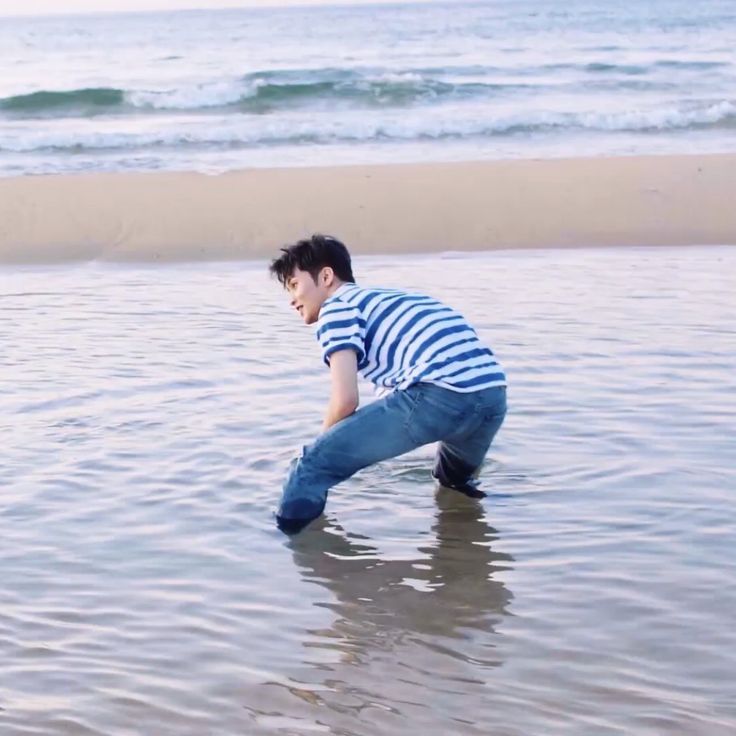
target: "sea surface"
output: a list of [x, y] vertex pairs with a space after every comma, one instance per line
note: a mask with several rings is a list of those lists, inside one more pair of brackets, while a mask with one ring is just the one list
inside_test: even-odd
[[332, 491], [325, 518], [292, 540], [277, 532], [272, 515], [289, 458], [318, 432], [329, 386], [312, 330], [302, 324], [262, 262], [144, 267], [97, 263], [0, 269], [0, 732], [5, 736], [201, 736], [208, 734], [499, 736], [663, 736], [732, 736], [736, 731], [736, 382], [736, 249], [705, 247], [506, 252], [356, 258], [358, 282], [414, 288], [439, 296], [463, 311], [499, 356], [509, 376], [510, 412], [480, 476], [489, 496], [480, 503], [433, 486], [430, 446], [371, 468]]
[[736, 4], [730, 0], [626, 0], [617, 4], [606, 0], [498, 0], [493, 2], [339, 6], [0, 18], [0, 176], [62, 172], [181, 169], [215, 173], [234, 168], [380, 162], [736, 151]]

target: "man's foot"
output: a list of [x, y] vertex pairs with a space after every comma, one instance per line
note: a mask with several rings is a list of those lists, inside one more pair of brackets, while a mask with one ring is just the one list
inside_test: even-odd
[[459, 485], [446, 486], [451, 489], [459, 492], [471, 498], [478, 499], [485, 498], [487, 494], [479, 489], [471, 483]]
[[460, 483], [452, 483], [442, 479], [433, 472], [432, 474], [435, 479], [437, 479], [442, 487], [459, 492], [471, 498], [478, 499], [485, 498], [487, 494], [479, 489], [477, 486], [478, 482], [476, 478], [472, 478], [467, 481]]

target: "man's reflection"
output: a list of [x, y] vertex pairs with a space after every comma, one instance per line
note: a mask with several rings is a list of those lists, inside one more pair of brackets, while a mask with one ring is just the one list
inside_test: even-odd
[[[323, 586], [333, 594], [336, 602], [326, 603], [338, 616], [327, 632], [316, 632], [325, 645], [338, 648], [346, 655], [343, 660], [362, 660], [376, 648], [384, 650], [408, 639], [426, 647], [442, 646], [443, 637], [455, 656], [465, 657], [461, 640], [483, 638], [482, 632], [492, 634], [498, 621], [503, 617], [512, 596], [496, 574], [510, 567], [511, 555], [494, 551], [490, 545], [498, 536], [485, 520], [483, 506], [451, 490], [441, 488], [437, 493], [438, 512], [432, 528], [433, 538], [419, 549], [415, 559], [383, 559], [368, 539], [346, 533], [334, 522], [322, 518], [305, 532], [289, 540], [295, 561], [305, 579]], [[467, 655], [475, 660], [481, 654], [476, 645]]]

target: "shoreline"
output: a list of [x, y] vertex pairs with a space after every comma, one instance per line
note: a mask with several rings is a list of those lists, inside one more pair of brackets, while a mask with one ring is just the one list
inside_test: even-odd
[[0, 179], [0, 264], [54, 263], [91, 260], [148, 262], [255, 259], [274, 255], [280, 246], [318, 231], [342, 238], [354, 254], [411, 253], [554, 247], [688, 245], [736, 245], [736, 154], [690, 154], [598, 158], [524, 159], [442, 163], [355, 165], [303, 168], [248, 169], [213, 175], [184, 172], [109, 173], [12, 177]]

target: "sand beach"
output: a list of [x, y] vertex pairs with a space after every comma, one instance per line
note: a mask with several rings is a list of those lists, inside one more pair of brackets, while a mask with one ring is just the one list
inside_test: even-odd
[[197, 173], [110, 173], [11, 177], [0, 180], [0, 263], [34, 263], [90, 260], [150, 262], [169, 261], [248, 259], [269, 256], [280, 245], [313, 232], [332, 233], [348, 242], [355, 253], [403, 253], [549, 247], [736, 244], [736, 154], [652, 156], [323, 167], [252, 169], [209, 175]]

